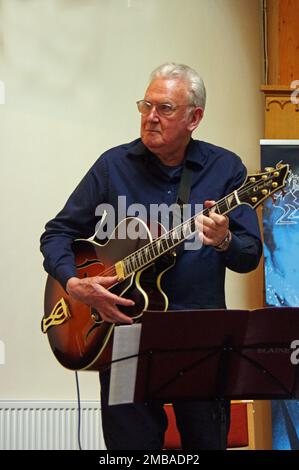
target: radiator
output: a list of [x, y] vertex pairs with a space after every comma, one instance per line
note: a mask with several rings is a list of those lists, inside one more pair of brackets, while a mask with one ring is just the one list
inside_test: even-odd
[[[73, 450], [78, 449], [78, 409], [77, 402], [39, 401], [35, 402], [29, 401], [0, 401], [0, 450]], [[102, 431], [100, 406], [99, 402], [85, 401], [81, 403], [81, 445], [83, 450], [92, 450], [105, 449]]]

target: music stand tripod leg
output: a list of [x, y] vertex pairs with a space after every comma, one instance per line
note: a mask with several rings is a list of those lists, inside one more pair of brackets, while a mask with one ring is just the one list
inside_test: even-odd
[[220, 354], [218, 370], [217, 375], [216, 390], [218, 406], [218, 417], [220, 420], [220, 449], [225, 450], [227, 446], [227, 425], [226, 404], [225, 393], [227, 382], [229, 375], [230, 355], [233, 350], [232, 337], [227, 336], [225, 339], [220, 349]]

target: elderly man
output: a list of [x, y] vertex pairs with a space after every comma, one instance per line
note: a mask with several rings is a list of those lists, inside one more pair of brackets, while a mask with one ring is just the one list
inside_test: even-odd
[[[141, 138], [107, 151], [95, 163], [70, 197], [62, 211], [46, 225], [46, 229], [41, 238], [41, 248], [45, 258], [44, 267], [66, 290], [74, 298], [95, 308], [106, 322], [132, 324], [132, 318], [120, 309], [135, 304], [132, 300], [112, 293], [109, 289], [116, 281], [115, 276], [108, 277], [100, 276], [78, 279], [71, 245], [74, 238], [87, 238], [94, 234], [98, 219], [95, 213], [97, 207], [103, 203], [111, 204], [117, 213], [119, 196], [126, 196], [127, 207], [135, 203], [143, 204], [147, 210], [152, 203], [170, 205], [176, 202], [183, 170], [187, 166], [192, 169], [191, 180], [189, 184], [189, 203], [193, 206], [200, 203], [209, 208], [219, 199], [240, 187], [246, 175], [246, 170], [239, 157], [227, 150], [198, 140], [193, 140], [191, 136], [203, 117], [206, 97], [204, 84], [198, 73], [186, 65], [169, 63], [162, 65], [153, 71], [150, 82], [143, 99], [136, 103], [141, 114]], [[211, 211], [208, 216], [200, 215], [198, 219], [202, 248], [195, 250], [181, 250], [174, 267], [165, 273], [162, 281], [164, 290], [169, 300], [169, 309], [206, 309], [225, 308], [224, 278], [226, 268], [239, 272], [249, 272], [257, 267], [262, 250], [257, 219], [254, 211], [245, 206], [240, 206], [227, 217]], [[167, 421], [163, 407], [160, 403], [108, 406], [110, 371], [100, 372], [103, 432], [107, 448], [111, 450], [158, 450], [162, 448]], [[221, 418], [216, 401], [193, 401], [173, 403], [183, 449], [218, 449], [224, 446], [221, 431]], [[227, 431], [229, 423], [229, 403], [226, 403]]]

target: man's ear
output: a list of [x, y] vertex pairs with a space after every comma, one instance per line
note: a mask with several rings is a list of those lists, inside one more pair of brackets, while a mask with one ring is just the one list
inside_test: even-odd
[[192, 110], [192, 113], [190, 113], [190, 120], [188, 126], [188, 130], [191, 132], [193, 132], [198, 126], [203, 117], [204, 113], [204, 111], [201, 107], [197, 107]]

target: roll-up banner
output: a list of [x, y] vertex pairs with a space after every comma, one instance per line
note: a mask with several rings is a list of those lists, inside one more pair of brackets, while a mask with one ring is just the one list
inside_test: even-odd
[[[265, 296], [266, 306], [285, 307], [299, 307], [299, 140], [261, 140], [261, 169], [268, 167], [275, 167], [278, 162], [288, 163], [290, 167], [288, 182], [284, 190], [275, 194], [275, 203], [271, 199], [265, 201], [263, 213], [265, 271]], [[282, 450], [299, 449], [299, 400], [272, 400], [272, 426], [273, 448]]]

